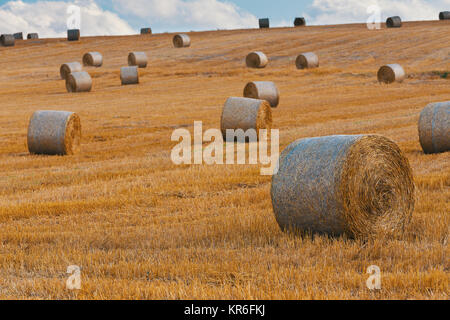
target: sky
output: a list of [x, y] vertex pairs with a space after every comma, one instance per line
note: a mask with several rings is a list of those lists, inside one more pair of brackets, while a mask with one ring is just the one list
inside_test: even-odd
[[[63, 37], [69, 27], [80, 28], [82, 36], [103, 35], [123, 35], [139, 33], [141, 27], [151, 27], [154, 33], [167, 32], [180, 32], [225, 29], [258, 28], [258, 18], [270, 17], [271, 27], [292, 26], [294, 18], [302, 16], [306, 18], [309, 25], [337, 24], [346, 23], [384, 21], [388, 16], [399, 15], [404, 20], [436, 20], [440, 11], [450, 11], [450, 0], [283, 0], [11, 0], [0, 0], [0, 33], [30, 32], [38, 32], [41, 37]], [[77, 7], [80, 11], [78, 20]]]

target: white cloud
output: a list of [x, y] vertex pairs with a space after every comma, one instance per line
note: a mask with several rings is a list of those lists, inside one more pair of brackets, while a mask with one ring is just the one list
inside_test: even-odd
[[169, 30], [183, 29], [196, 30], [225, 29], [248, 28], [254, 28], [258, 26], [258, 19], [253, 15], [241, 9], [234, 4], [230, 2], [215, 0], [194, 0], [190, 1], [184, 0], [113, 0], [115, 8], [123, 14], [138, 17], [145, 20], [151, 25], [160, 25]]
[[[41, 37], [63, 37], [66, 35], [68, 14], [67, 11], [68, 6], [74, 2], [66, 1], [40, 1], [33, 3], [27, 3], [20, 1], [10, 1], [0, 7], [0, 30], [4, 33], [25, 32], [23, 33], [38, 32]], [[81, 7], [81, 33], [84, 36], [99, 35], [111, 35], [128, 34], [137, 33], [130, 26], [115, 13], [101, 9], [94, 0], [82, 0], [75, 3]]]
[[436, 20], [440, 11], [450, 7], [450, 0], [399, 0], [395, 1], [389, 0], [314, 0], [311, 8], [314, 14], [311, 14], [311, 24], [335, 24], [361, 22], [365, 23], [370, 16], [367, 12], [368, 8], [373, 5], [378, 5], [381, 9], [381, 15], [383, 20], [390, 16], [399, 15], [404, 21], [411, 20]]

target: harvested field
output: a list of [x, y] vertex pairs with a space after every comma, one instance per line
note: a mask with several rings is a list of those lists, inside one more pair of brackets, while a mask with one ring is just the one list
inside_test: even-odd
[[[428, 103], [450, 101], [450, 24], [446, 21], [403, 23], [403, 28], [369, 31], [364, 24], [293, 28], [282, 28], [191, 33], [192, 47], [181, 50], [172, 47], [173, 33], [144, 36], [82, 38], [76, 43], [64, 39], [43, 39], [17, 42], [14, 47], [0, 47], [0, 299], [413, 299], [449, 299], [450, 153], [424, 155], [419, 142], [417, 125], [420, 113]], [[229, 96], [242, 96], [242, 89], [249, 81], [274, 81], [280, 92], [280, 105], [272, 111], [273, 127], [280, 129], [280, 151], [299, 138], [343, 134], [380, 134], [396, 142], [409, 160], [414, 174], [417, 198], [412, 220], [403, 233], [391, 238], [364, 241], [322, 236], [300, 236], [282, 232], [275, 219], [270, 196], [271, 177], [259, 175], [260, 166], [242, 165], [174, 165], [170, 159], [170, 151], [177, 143], [169, 141], [174, 128], [193, 130], [194, 121], [203, 121], [203, 129], [220, 128], [220, 119], [224, 103]], [[29, 155], [26, 143], [29, 119], [35, 110], [65, 110], [78, 113], [82, 124], [81, 153], [65, 157]], [[83, 54], [92, 51], [103, 52], [104, 67], [87, 70], [94, 81], [91, 93], [69, 94], [59, 74], [59, 66], [68, 61], [81, 61]], [[140, 70], [140, 86], [121, 86], [119, 74], [129, 51], [146, 51], [149, 61], [148, 68]], [[379, 84], [377, 78], [379, 66], [394, 62], [403, 66], [407, 75], [403, 83]], [[320, 69], [296, 70], [295, 59], [301, 52], [315, 52], [321, 59]], [[245, 56], [251, 51], [263, 51], [271, 61], [265, 69], [250, 69], [245, 66]], [[378, 264], [382, 273], [382, 290], [372, 292], [366, 288], [367, 267]], [[81, 266], [82, 290], [66, 290], [66, 270], [69, 265]]]

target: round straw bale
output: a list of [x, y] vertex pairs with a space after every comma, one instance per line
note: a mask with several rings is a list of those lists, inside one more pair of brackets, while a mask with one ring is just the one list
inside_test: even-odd
[[306, 26], [306, 21], [304, 17], [296, 17], [294, 21], [294, 26], [298, 27], [299, 26]]
[[393, 17], [389, 17], [386, 21], [386, 26], [389, 28], [398, 28], [402, 26], [402, 21], [400, 17], [399, 16], [395, 16]]
[[74, 72], [70, 74], [66, 80], [66, 87], [68, 92], [90, 92], [92, 88], [92, 80], [90, 76], [87, 72], [81, 71], [83, 72]]
[[445, 102], [428, 104], [421, 113], [418, 126], [420, 142], [423, 150], [426, 154], [439, 153], [450, 151], [450, 101]]
[[69, 63], [66, 63], [60, 66], [60, 73], [61, 79], [62, 79], [66, 80], [71, 73], [76, 72], [80, 72], [82, 71], [82, 67], [80, 63], [78, 62], [73, 62]]
[[29, 152], [33, 154], [60, 155], [72, 155], [78, 153], [80, 149], [81, 131], [81, 125], [79, 116], [76, 113], [63, 111], [36, 111], [31, 118], [28, 129], [27, 141]]
[[301, 139], [290, 144], [283, 152], [279, 161], [279, 172], [272, 177], [271, 196], [275, 217], [282, 230], [306, 232], [336, 236], [346, 234], [352, 237], [366, 238], [378, 234], [389, 234], [402, 230], [410, 220], [414, 209], [414, 185], [412, 173], [408, 160], [396, 144], [387, 138], [374, 135], [358, 135], [354, 136], [335, 136]]
[[150, 28], [141, 28], [141, 35], [150, 34], [152, 34], [152, 29]]
[[440, 20], [450, 20], [450, 11], [442, 11], [444, 12], [440, 12], [439, 17]]
[[315, 53], [311, 52], [307, 52], [309, 53], [304, 53], [299, 55], [296, 60], [296, 65], [297, 69], [315, 68], [319, 67], [319, 60], [318, 56]]
[[15, 44], [15, 39], [13, 35], [9, 34], [3, 34], [2, 36], [1, 34], [0, 40], [1, 44], [6, 47], [9, 46], [14, 46]]
[[30, 33], [27, 35], [27, 39], [39, 39], [39, 37], [38, 33]]
[[19, 33], [16, 33], [13, 35], [16, 40], [23, 40], [23, 33], [21, 32], [17, 32]]
[[144, 52], [130, 52], [128, 56], [128, 65], [131, 66], [137, 66], [140, 68], [146, 68], [148, 63], [148, 59], [146, 53]]
[[382, 66], [379, 70], [377, 75], [379, 83], [383, 83], [388, 84], [395, 82], [401, 82], [405, 79], [406, 75], [406, 74], [403, 68], [398, 64], [387, 64], [389, 65]]
[[122, 85], [137, 84], [139, 83], [139, 75], [137, 66], [132, 66], [130, 67], [122, 67], [121, 69], [120, 76]]
[[103, 59], [102, 55], [98, 52], [90, 52], [83, 55], [83, 62], [84, 66], [88, 66], [101, 67], [103, 64]]
[[269, 18], [261, 18], [263, 19], [259, 19], [259, 26], [261, 29], [264, 28], [270, 28], [270, 22]]
[[80, 30], [78, 29], [72, 29], [67, 31], [67, 40], [70, 41], [78, 41], [80, 38]]
[[221, 118], [221, 130], [224, 138], [226, 139], [226, 130], [231, 129], [235, 130], [242, 129], [244, 132], [250, 129], [255, 129], [259, 139], [260, 130], [265, 129], [270, 130], [272, 126], [272, 116], [270, 104], [267, 101], [248, 98], [230, 97], [225, 103]]
[[264, 100], [268, 101], [272, 108], [276, 108], [279, 103], [279, 92], [275, 84], [275, 83], [267, 81], [256, 81], [252, 82], [249, 82], [244, 89], [244, 94], [243, 92], [244, 97], [256, 99]]
[[186, 34], [178, 34], [173, 37], [173, 43], [176, 48], [190, 47], [191, 43], [191, 41], [190, 37]]
[[257, 52], [252, 52], [246, 56], [246, 63], [247, 67], [252, 68], [265, 68], [268, 63], [268, 59], [266, 55], [262, 52], [256, 51]]

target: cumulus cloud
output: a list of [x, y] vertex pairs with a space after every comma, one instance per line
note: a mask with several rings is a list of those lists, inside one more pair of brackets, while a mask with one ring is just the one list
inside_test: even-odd
[[375, 11], [368, 12], [368, 8], [375, 5], [381, 9], [381, 17], [383, 21], [389, 16], [400, 15], [403, 21], [412, 20], [437, 20], [439, 12], [446, 8], [450, 8], [450, 0], [399, 0], [395, 1], [389, 0], [314, 0], [311, 6], [310, 19], [313, 24], [337, 24], [342, 23], [365, 22]]
[[[3, 33], [26, 32], [24, 33], [37, 32], [43, 37], [62, 37], [66, 35], [67, 25], [67, 21], [70, 15], [67, 12], [67, 8], [75, 3], [67, 1], [39, 1], [31, 3], [27, 3], [20, 1], [10, 1], [0, 7], [0, 29]], [[84, 0], [75, 2], [81, 9], [81, 32], [83, 36], [100, 35], [116, 35], [137, 33], [129, 25], [126, 21], [122, 20], [117, 14], [100, 8], [94, 0]]]
[[173, 31], [179, 29], [199, 30], [222, 29], [253, 28], [258, 26], [258, 19], [253, 15], [243, 10], [231, 2], [215, 0], [191, 0], [193, 1], [181, 0], [113, 0], [115, 9], [125, 15], [134, 16], [146, 21], [151, 25], [155, 24], [163, 27], [168, 31]]

